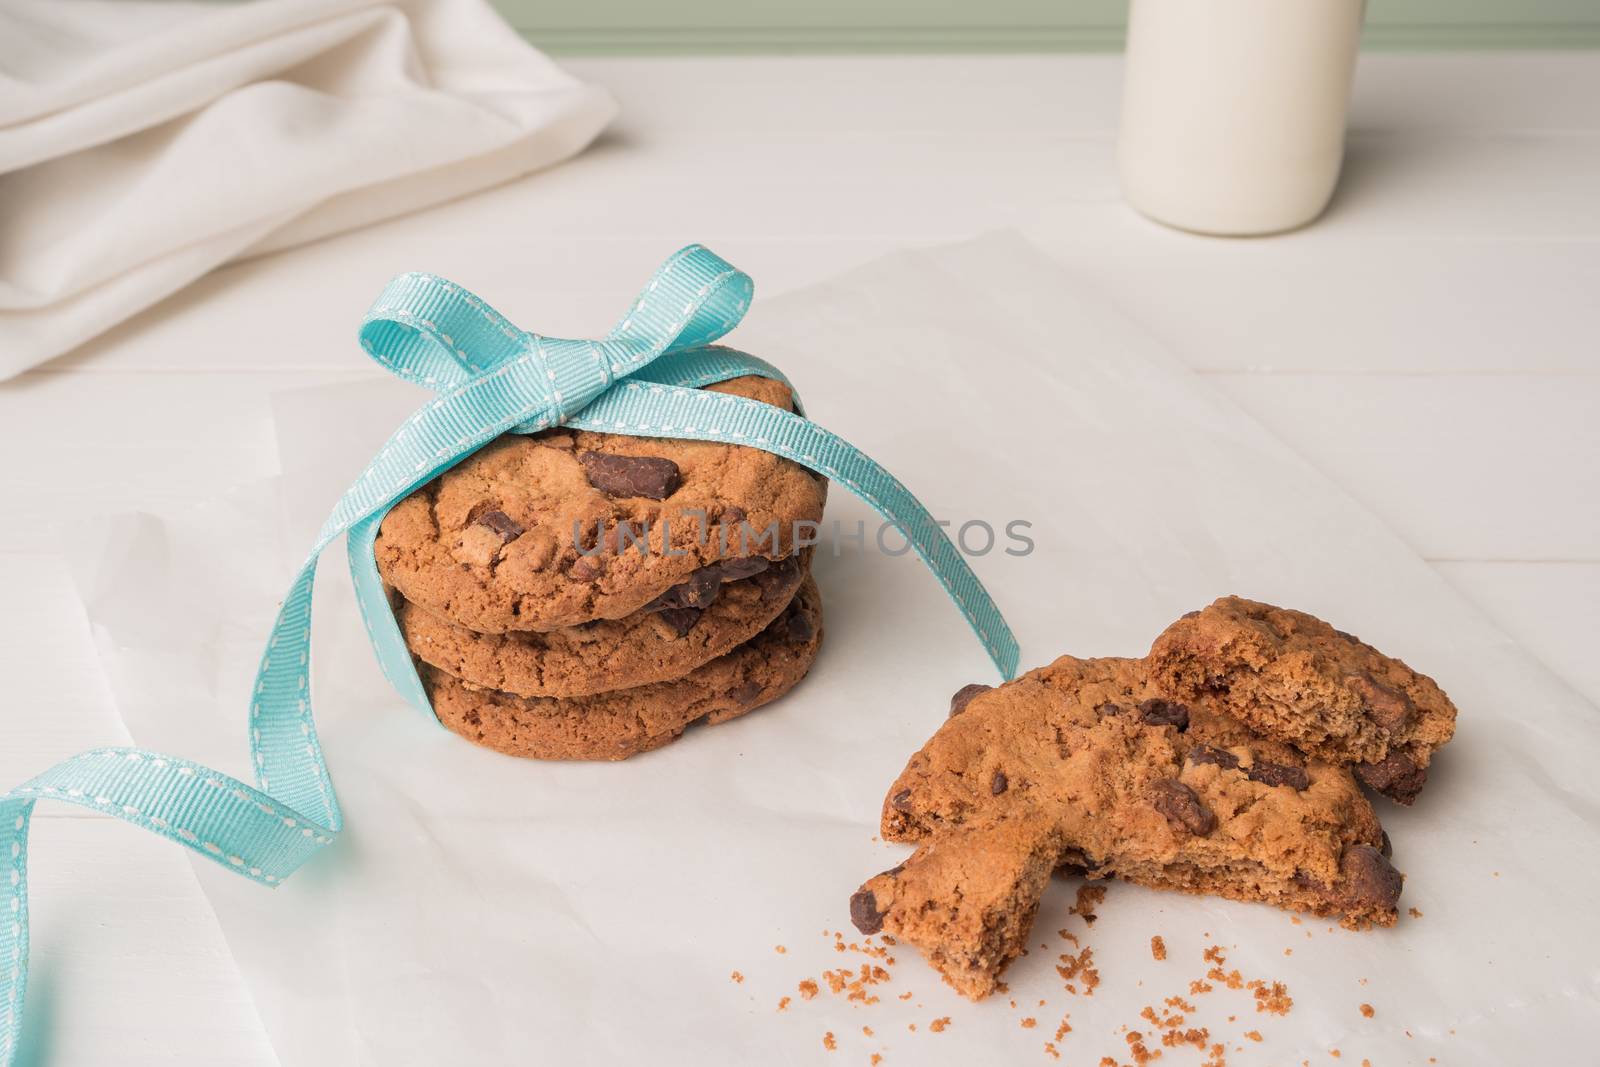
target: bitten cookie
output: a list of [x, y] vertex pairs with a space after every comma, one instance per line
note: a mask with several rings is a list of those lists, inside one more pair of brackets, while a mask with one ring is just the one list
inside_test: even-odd
[[676, 679], [757, 636], [794, 599], [804, 577], [810, 550], [770, 563], [763, 556], [710, 564], [641, 610], [617, 620], [604, 620], [546, 632], [518, 631], [505, 634], [478, 634], [400, 599], [395, 613], [409, 649], [421, 660], [471, 685], [521, 696], [571, 698]]
[[1311, 615], [1235, 597], [1226, 597], [1177, 621], [1158, 637], [1147, 657], [1153, 682], [1176, 698], [1235, 717], [1253, 731], [1289, 743], [1314, 758], [1351, 767], [1358, 780], [1402, 804], [1411, 804], [1423, 787], [1434, 751], [1453, 737], [1456, 707], [1433, 680]]
[[974, 999], [992, 992], [1004, 967], [1021, 952], [1050, 871], [1062, 866], [1159, 888], [1218, 895], [1339, 918], [1347, 927], [1393, 924], [1402, 879], [1383, 856], [1383, 831], [1351, 774], [1328, 763], [1302, 761], [1286, 746], [1257, 742], [1237, 724], [1162, 698], [1148, 685], [1141, 660], [1064, 658], [996, 689], [969, 687], [956, 696], [951, 717], [909, 763], [889, 791], [881, 818], [884, 839], [921, 842], [907, 862], [866, 882], [851, 899], [851, 919], [862, 932], [885, 930], [917, 946], [956, 989]]
[[714, 724], [731, 720], [782, 696], [801, 680], [815, 658], [821, 639], [821, 598], [813, 580], [807, 576], [793, 602], [754, 639], [677, 680], [569, 699], [524, 698], [496, 691], [474, 688], [433, 667], [423, 666], [421, 676], [438, 718], [447, 728], [473, 742], [511, 755], [543, 759], [618, 760], [668, 744], [695, 722]]
[[[478, 633], [544, 631], [633, 614], [710, 563], [753, 556], [777, 559], [794, 554], [797, 525], [821, 521], [826, 481], [791, 461], [758, 449], [710, 442], [649, 438], [560, 429], [533, 436], [506, 435], [399, 502], [382, 521], [374, 552], [381, 576], [408, 600]], [[766, 378], [746, 377], [706, 387], [792, 409], [789, 387]]]

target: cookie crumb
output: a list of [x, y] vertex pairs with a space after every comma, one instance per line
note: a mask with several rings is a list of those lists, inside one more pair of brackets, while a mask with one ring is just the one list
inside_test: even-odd
[[1423, 912], [1414, 906], [1408, 907], [1408, 913], [1412, 919], [1419, 919], [1423, 917]]
[[785, 954], [787, 951], [786, 946], [780, 944], [774, 946], [774, 951], [779, 954]]
[[1167, 950], [1163, 937], [1159, 935], [1151, 936], [1150, 943], [1151, 953], [1153, 958], [1158, 961], [1164, 961], [1167, 957]]
[[1360, 1014], [1369, 1019], [1375, 1016], [1375, 1011], [1372, 1005], [1368, 1003], [1363, 1003], [1359, 1005]]
[[798, 985], [798, 991], [804, 1000], [810, 1000], [817, 996], [819, 991], [819, 987], [817, 982], [811, 979], [804, 979]]
[[872, 1053], [869, 1059], [869, 1063], [874, 1067], [882, 1062], [883, 1056], [878, 1053]]
[[1252, 1030], [1244, 1033], [1244, 1037], [1254, 1042], [1258, 1043], [1263, 1041], [1263, 1035], [1257, 1030]]
[[744, 977], [741, 972], [735, 970], [730, 973], [731, 980], [736, 983], [743, 983]]
[[779, 1001], [776, 1010], [780, 1012], [786, 1011], [791, 1002], [791, 998], [788, 996], [783, 996]]
[[938, 1033], [942, 1032], [950, 1025], [951, 1021], [950, 1017], [946, 1016], [933, 1020], [929, 1025], [929, 1029], [933, 1032]]
[[1342, 1054], [1338, 1048], [1333, 1048], [1329, 1050], [1329, 1054], [1331, 1057], [1336, 1059], [1341, 1058]]
[[1077, 891], [1075, 904], [1069, 908], [1069, 914], [1076, 914], [1083, 918], [1086, 924], [1091, 925], [1098, 919], [1094, 909], [1105, 900], [1107, 891], [1106, 887], [1101, 885], [1084, 885], [1079, 887]]
[[834, 1034], [830, 1031], [825, 1033], [822, 1039], [822, 1043], [825, 1049], [829, 1051], [835, 1051], [837, 1046]]
[[1067, 991], [1076, 995], [1078, 991], [1074, 979], [1081, 979], [1084, 987], [1083, 995], [1092, 997], [1094, 989], [1100, 984], [1099, 972], [1093, 965], [1093, 948], [1084, 946], [1078, 954], [1064, 953], [1059, 957], [1061, 961], [1056, 970], [1064, 982]]
[[1019, 1024], [1023, 1029], [1031, 1029], [1035, 1028], [1037, 1024], [1037, 1020], [1032, 1017], [1024, 1017]]
[[863, 1025], [862, 1029], [863, 1035], [869, 1037], [875, 1036], [871, 1027]]

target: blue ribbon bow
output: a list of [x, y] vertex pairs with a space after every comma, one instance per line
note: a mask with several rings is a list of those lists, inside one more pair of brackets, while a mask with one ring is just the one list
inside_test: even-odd
[[748, 374], [785, 380], [777, 370], [758, 358], [713, 344], [741, 321], [754, 292], [751, 278], [698, 244], [669, 257], [605, 340], [554, 339], [520, 330], [470, 292], [432, 275], [408, 274], [391, 281], [365, 319], [359, 337], [369, 355], [393, 373], [437, 393], [400, 426], [334, 507], [282, 604], [262, 658], [251, 698], [250, 741], [258, 788], [184, 759], [132, 748], [97, 749], [69, 759], [0, 797], [0, 1065], [15, 1062], [28, 959], [26, 848], [33, 805], [45, 797], [109, 814], [165, 836], [255, 881], [276, 885], [340, 833], [342, 818], [314, 726], [309, 682], [312, 592], [318, 558], [327, 546], [344, 534], [357, 597], [378, 659], [391, 684], [413, 705], [433, 713], [382, 589], [372, 550], [381, 519], [396, 502], [502, 433], [533, 433], [560, 424], [610, 433], [715, 441], [757, 448], [791, 459], [847, 487], [902, 530], [969, 621], [1004, 678], [1015, 674], [1018, 647], [1000, 612], [938, 524], [899, 481], [863, 453], [804, 417], [752, 400], [699, 387]]

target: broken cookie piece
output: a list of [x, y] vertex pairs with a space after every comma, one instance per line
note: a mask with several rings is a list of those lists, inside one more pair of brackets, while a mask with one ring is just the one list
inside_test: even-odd
[[1259, 738], [1233, 719], [1187, 705], [1155, 690], [1140, 660], [1064, 658], [998, 688], [974, 694], [913, 757], [890, 789], [881, 815], [884, 839], [920, 843], [903, 866], [867, 881], [852, 904], [852, 915], [917, 946], [956, 989], [975, 999], [992, 992], [1005, 966], [1020, 952], [1048, 876], [1058, 865], [1076, 864], [1092, 877], [1116, 877], [1152, 887], [1223, 896], [1333, 917], [1352, 928], [1394, 924], [1401, 879], [1381, 854], [1382, 829], [1351, 773], [1329, 763], [1304, 761], [1287, 745]]
[[1174, 698], [1236, 718], [1253, 732], [1287, 743], [1314, 759], [1350, 767], [1360, 781], [1397, 802], [1410, 805], [1424, 786], [1433, 753], [1452, 738], [1457, 710], [1435, 681], [1311, 615], [1235, 597], [1223, 597], [1201, 611], [1178, 620], [1159, 636], [1147, 657], [1152, 684]]

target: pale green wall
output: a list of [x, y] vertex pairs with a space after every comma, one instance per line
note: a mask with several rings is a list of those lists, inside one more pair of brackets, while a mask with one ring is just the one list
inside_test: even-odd
[[[1120, 47], [1126, 0], [493, 0], [518, 29], [543, 48], [563, 53], [720, 53], [804, 51], [1016, 51], [1105, 50]], [[1374, 48], [1600, 48], [1600, 0], [1370, 0], [1364, 45]]]

